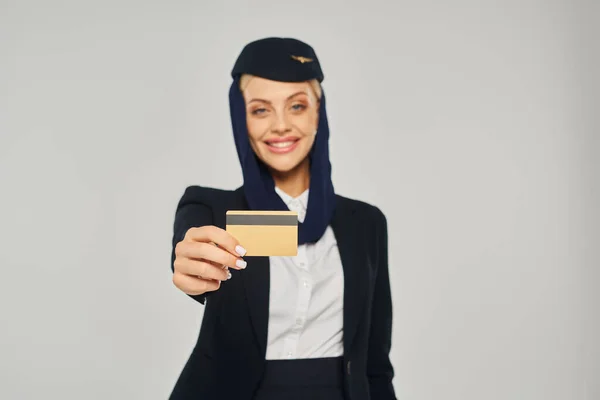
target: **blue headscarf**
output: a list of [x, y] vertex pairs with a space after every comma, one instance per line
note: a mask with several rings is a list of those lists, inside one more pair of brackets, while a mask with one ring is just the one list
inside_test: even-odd
[[[320, 99], [319, 120], [315, 141], [308, 155], [310, 163], [310, 181], [308, 206], [304, 222], [299, 222], [298, 243], [300, 244], [316, 242], [320, 239], [330, 222], [335, 208], [336, 198], [331, 177], [331, 167], [328, 148], [329, 132], [325, 103], [325, 96], [323, 92]], [[265, 165], [255, 154], [250, 145], [247, 127], [245, 102], [240, 87], [239, 77], [235, 77], [229, 91], [230, 113], [235, 143], [244, 178], [243, 190], [250, 209], [255, 210], [286, 211], [288, 207], [276, 192], [273, 178]]]

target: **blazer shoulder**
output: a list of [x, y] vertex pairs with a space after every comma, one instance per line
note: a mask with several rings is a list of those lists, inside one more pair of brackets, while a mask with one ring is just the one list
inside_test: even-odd
[[238, 189], [234, 190], [228, 190], [195, 185], [193, 186], [188, 186], [184, 192], [178, 203], [177, 209], [179, 209], [189, 205], [203, 205], [212, 208], [216, 205], [220, 205], [228, 203], [233, 198], [234, 198]]
[[337, 194], [338, 200], [338, 204], [342, 206], [345, 209], [350, 209], [353, 213], [357, 213], [365, 218], [374, 219], [378, 221], [385, 220], [386, 218], [384, 213], [378, 206], [364, 201], [343, 196]]

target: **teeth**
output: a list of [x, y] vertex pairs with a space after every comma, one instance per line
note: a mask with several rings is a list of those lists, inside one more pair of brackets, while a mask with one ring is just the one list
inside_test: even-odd
[[289, 147], [295, 143], [292, 141], [287, 141], [285, 142], [274, 142], [270, 143], [270, 146], [278, 148], [284, 148]]

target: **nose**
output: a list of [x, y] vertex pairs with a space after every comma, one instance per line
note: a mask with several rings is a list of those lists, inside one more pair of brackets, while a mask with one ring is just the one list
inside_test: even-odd
[[282, 134], [289, 132], [291, 129], [289, 122], [284, 114], [278, 114], [275, 119], [271, 128], [271, 129], [273, 133]]

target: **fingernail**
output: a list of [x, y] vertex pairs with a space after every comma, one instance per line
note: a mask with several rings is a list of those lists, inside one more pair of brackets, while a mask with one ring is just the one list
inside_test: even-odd
[[228, 275], [227, 280], [231, 279], [232, 277], [232, 275], [230, 271], [228, 271]]
[[236, 260], [236, 266], [242, 269], [245, 269], [247, 265], [247, 262], [243, 260]]
[[242, 246], [238, 245], [235, 248], [236, 253], [240, 255], [242, 258], [246, 253], [246, 251]]

